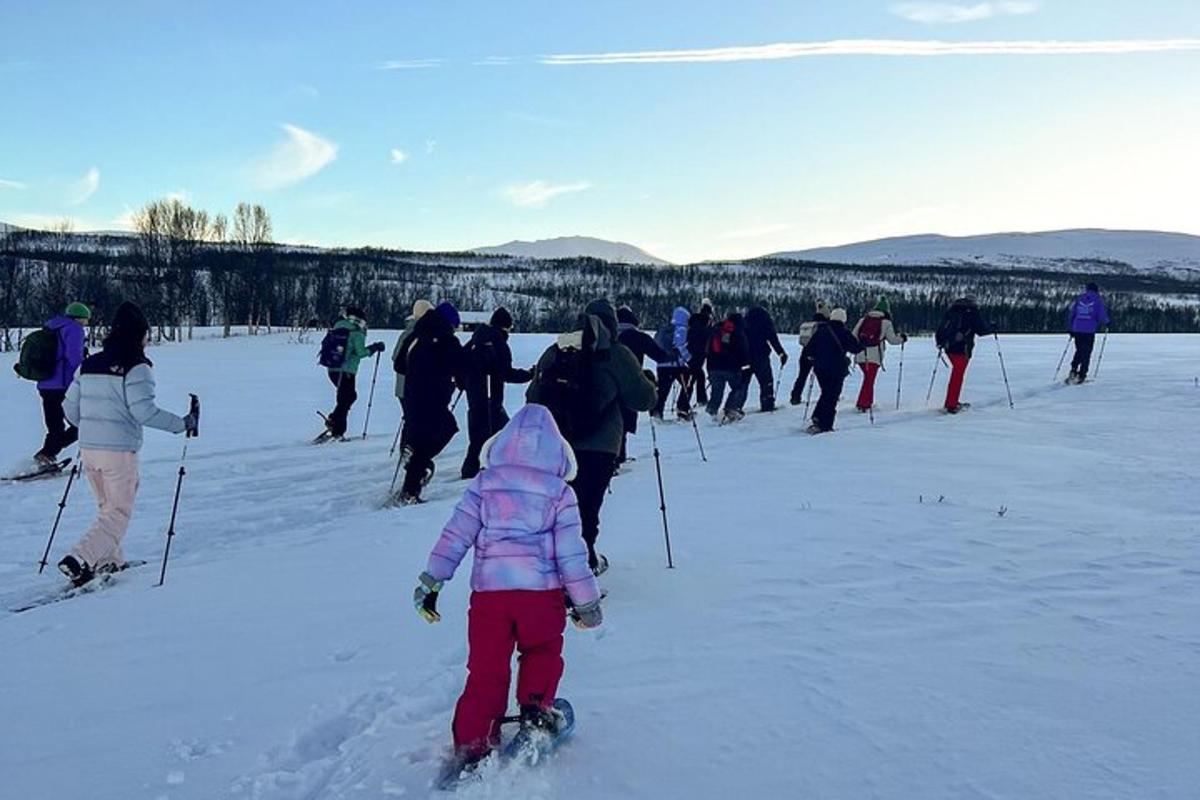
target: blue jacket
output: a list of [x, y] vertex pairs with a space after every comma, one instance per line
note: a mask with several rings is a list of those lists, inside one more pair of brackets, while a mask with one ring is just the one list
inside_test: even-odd
[[58, 316], [46, 322], [44, 327], [56, 333], [58, 337], [58, 359], [53, 376], [37, 383], [38, 390], [66, 390], [72, 383], [75, 373], [83, 361], [85, 345], [85, 333], [83, 325], [76, 320], [65, 316]]
[[80, 448], [127, 452], [139, 452], [143, 442], [142, 427], [147, 426], [174, 433], [183, 433], [186, 427], [183, 418], [159, 408], [155, 402], [155, 382], [151, 363], [144, 358], [130, 366], [123, 363], [111, 352], [103, 351], [84, 360], [79, 374], [68, 390], [64, 406], [65, 417], [79, 429]]
[[1098, 292], [1088, 291], [1078, 297], [1072, 306], [1069, 313], [1069, 329], [1070, 333], [1095, 334], [1099, 328], [1109, 326], [1110, 322], [1104, 301]]

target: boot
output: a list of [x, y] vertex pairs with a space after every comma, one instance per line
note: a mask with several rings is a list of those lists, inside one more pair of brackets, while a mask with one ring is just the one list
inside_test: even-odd
[[69, 554], [58, 562], [59, 571], [76, 587], [80, 587], [92, 580], [95, 576], [95, 572], [86, 561], [80, 561], [73, 555]]

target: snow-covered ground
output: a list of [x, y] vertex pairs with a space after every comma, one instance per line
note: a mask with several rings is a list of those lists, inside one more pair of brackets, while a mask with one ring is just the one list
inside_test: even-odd
[[[610, 556], [606, 626], [595, 633], [569, 630], [563, 691], [580, 714], [577, 737], [545, 766], [463, 790], [464, 797], [593, 798], [1194, 798], [1200, 778], [1200, 527], [1196, 485], [1199, 337], [1113, 336], [1096, 382], [1078, 388], [1050, 384], [1065, 337], [1013, 337], [1002, 340], [1017, 407], [1009, 410], [992, 341], [982, 342], [968, 377], [969, 413], [950, 418], [925, 408], [934, 347], [914, 339], [905, 350], [903, 410], [894, 411], [897, 350], [881, 378], [876, 422], [844, 410], [834, 435], [810, 438], [792, 407], [724, 428], [701, 422], [709, 462], [701, 463], [691, 428], [671, 423], [659, 428], [676, 570], [666, 567], [648, 426], [634, 442], [635, 464], [617, 479], [605, 508], [601, 549]], [[389, 373], [381, 375], [368, 441], [308, 447], [332, 394], [313, 351], [284, 335], [155, 348], [161, 403], [182, 412], [188, 390], [204, 398], [204, 437], [191, 445], [168, 584], [156, 589], [157, 565], [129, 572], [109, 590], [20, 614], [0, 613], [0, 796], [27, 800], [426, 798], [464, 676], [466, 572], [443, 593], [444, 623], [430, 627], [411, 610], [413, 581], [463, 485], [455, 479], [465, 441], [450, 445], [424, 507], [381, 510], [392, 473], [388, 452], [398, 418]], [[35, 571], [64, 481], [0, 486], [0, 588], [5, 608], [62, 580]], [[143, 455], [144, 478], [125, 552], [131, 558], [159, 559], [183, 440], [151, 431]], [[1, 380], [0, 470], [7, 472], [37, 448], [41, 426], [36, 395], [27, 382]], [[66, 509], [55, 560], [91, 518], [91, 493], [80, 484]], [[530, 363], [549, 339], [518, 336], [517, 362]], [[362, 431], [366, 385], [350, 426]]]

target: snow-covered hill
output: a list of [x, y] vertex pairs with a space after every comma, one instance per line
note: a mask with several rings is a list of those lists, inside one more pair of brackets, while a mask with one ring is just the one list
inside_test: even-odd
[[475, 248], [474, 252], [485, 254], [502, 255], [539, 259], [558, 259], [580, 257], [591, 257], [615, 263], [665, 265], [670, 263], [654, 256], [631, 244], [581, 236], [572, 236], [533, 241], [515, 240], [501, 245]]
[[[611, 558], [605, 626], [595, 633], [568, 630], [563, 693], [580, 713], [575, 739], [547, 763], [462, 790], [459, 797], [600, 800], [616, 798], [1050, 799], [1183, 800], [1200, 784], [1200, 529], [1195, 504], [1194, 437], [1188, 437], [1200, 336], [1111, 336], [1095, 382], [1072, 388], [1049, 383], [1065, 337], [1003, 338], [1017, 409], [1009, 410], [993, 341], [981, 341], [966, 379], [970, 412], [949, 418], [924, 407], [936, 350], [928, 339], [909, 340], [902, 372], [893, 349], [874, 422], [852, 412], [853, 377], [835, 434], [810, 439], [796, 407], [721, 428], [700, 420], [709, 462], [701, 462], [691, 426], [666, 423], [657, 428], [676, 569], [666, 570], [648, 422], [630, 444], [636, 461], [614, 481], [599, 545]], [[333, 392], [308, 345], [278, 335], [155, 347], [159, 401], [179, 411], [192, 390], [204, 398], [204, 435], [190, 446], [168, 582], [156, 589], [157, 564], [134, 570], [101, 592], [14, 616], [3, 609], [62, 580], [35, 572], [65, 481], [0, 487], [0, 796], [24, 800], [342, 800], [437, 797], [430, 789], [463, 680], [469, 563], [441, 594], [442, 623], [430, 627], [412, 611], [411, 592], [431, 546], [461, 492], [462, 434], [443, 455], [425, 506], [382, 510], [393, 467], [387, 456], [399, 410], [381, 373], [368, 440], [315, 448], [306, 444]], [[125, 553], [154, 563], [161, 555], [183, 440], [147, 430], [142, 483]], [[0, 380], [6, 435], [0, 438], [0, 472], [14, 467], [40, 444], [41, 410], [32, 384]], [[60, 555], [90, 521], [93, 500], [82, 480], [72, 490], [52, 556]], [[529, 365], [553, 337], [517, 334], [512, 341], [517, 364]], [[350, 429], [361, 432], [368, 386], [362, 382]], [[901, 410], [894, 409], [895, 381], [904, 375]], [[508, 407], [518, 406], [522, 387], [510, 387]]]
[[890, 238], [839, 246], [778, 253], [772, 257], [826, 262], [877, 265], [966, 265], [1095, 273], [1135, 270], [1185, 277], [1200, 277], [1200, 236], [1169, 232], [1079, 229], [1034, 233], [1002, 233], [975, 236], [951, 237], [932, 234]]

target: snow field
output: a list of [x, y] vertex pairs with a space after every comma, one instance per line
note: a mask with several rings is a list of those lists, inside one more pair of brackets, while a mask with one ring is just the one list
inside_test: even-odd
[[[900, 798], [1188, 798], [1200, 783], [1200, 555], [1194, 466], [1199, 336], [1112, 336], [1096, 381], [1077, 388], [1050, 384], [1066, 336], [1001, 338], [1017, 408], [1009, 411], [993, 340], [981, 341], [967, 378], [968, 413], [951, 418], [923, 408], [935, 354], [929, 340], [911, 340], [905, 350], [903, 409], [894, 410], [898, 347], [878, 383], [875, 424], [852, 410], [859, 377], [850, 377], [834, 435], [804, 437], [801, 409], [788, 408], [722, 428], [700, 420], [710, 463], [701, 463], [691, 427], [670, 422], [658, 428], [676, 569], [666, 570], [647, 420], [631, 446], [636, 462], [617, 479], [605, 506], [601, 548], [612, 559], [603, 629], [568, 633], [563, 693], [580, 714], [576, 738], [543, 768], [496, 775], [460, 795], [499, 798], [727, 797]], [[432, 543], [465, 484], [457, 480], [465, 433], [444, 452], [426, 506], [382, 510], [393, 468], [387, 456], [399, 417], [385, 355], [367, 441], [309, 447], [334, 393], [308, 346], [280, 335], [159, 347], [153, 350], [161, 405], [182, 412], [189, 390], [204, 400], [203, 438], [191, 444], [167, 586], [154, 589], [183, 439], [147, 431], [141, 490], [125, 554], [151, 561], [103, 592], [21, 614], [0, 614], [0, 767], [7, 797], [76, 797], [76, 777], [86, 776], [89, 799], [428, 797], [464, 673], [468, 564], [440, 598], [444, 622], [429, 627], [411, 609], [411, 592]], [[0, 486], [0, 590], [6, 608], [61, 581], [35, 572], [64, 482]], [[0, 381], [6, 417], [0, 468], [16, 468], [41, 442], [40, 410], [31, 384]], [[51, 564], [81, 532], [93, 513], [90, 491], [74, 487]], [[517, 364], [531, 364], [552, 337], [514, 336]], [[371, 373], [365, 362], [349, 431], [361, 433]], [[523, 387], [511, 388], [508, 408], [518, 407]], [[945, 367], [939, 369], [934, 404], [944, 391]]]

